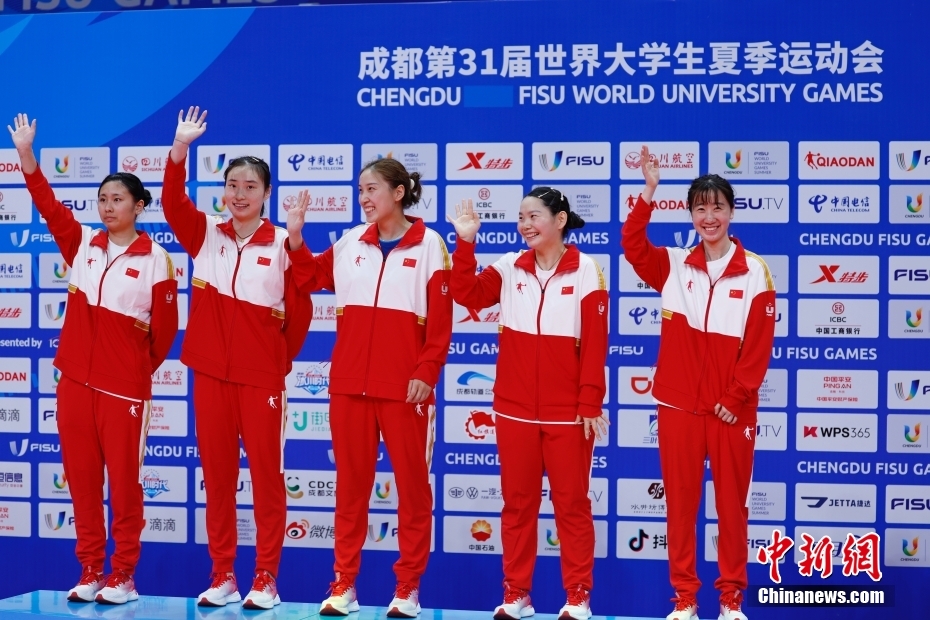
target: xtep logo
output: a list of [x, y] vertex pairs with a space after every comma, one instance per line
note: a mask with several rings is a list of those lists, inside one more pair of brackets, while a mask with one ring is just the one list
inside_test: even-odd
[[501, 158], [489, 159], [486, 163], [482, 164], [481, 160], [485, 157], [486, 152], [466, 152], [466, 156], [469, 162], [459, 169], [460, 171], [469, 169], [482, 170], [506, 170], [512, 168], [513, 160], [509, 158]]
[[904, 436], [905, 440], [909, 443], [914, 443], [918, 441], [920, 437], [921, 430], [920, 423], [914, 424], [913, 434], [912, 434], [910, 425], [904, 425]]
[[916, 150], [912, 152], [910, 162], [907, 161], [907, 153], [900, 153], [896, 154], [896, 160], [900, 169], [907, 172], [914, 170], [920, 162], [921, 150]]
[[919, 327], [922, 321], [922, 309], [918, 308], [913, 314], [910, 310], [906, 310], [906, 322], [909, 327], [914, 328]]
[[563, 151], [556, 151], [554, 155], [551, 168], [548, 164], [547, 154], [539, 154], [539, 162], [542, 168], [549, 171], [554, 171], [561, 165]]
[[895, 384], [895, 393], [900, 400], [909, 401], [913, 399], [917, 394], [919, 386], [919, 380], [911, 380], [911, 383], [909, 389], [905, 388], [905, 382], [899, 382]]
[[919, 538], [915, 536], [910, 543], [910, 546], [906, 539], [902, 539], [902, 550], [904, 554], [909, 557], [913, 557], [917, 554], [919, 542]]
[[376, 535], [375, 525], [368, 525], [368, 538], [374, 542], [380, 542], [386, 537], [389, 525], [388, 522], [382, 522], [379, 529]]
[[216, 167], [212, 166], [211, 157], [207, 156], [203, 158], [203, 163], [205, 168], [209, 173], [213, 174], [217, 174], [223, 169], [225, 162], [226, 155], [223, 153], [218, 156], [217, 161]]
[[552, 531], [547, 528], [546, 533], [546, 539], [548, 544], [553, 547], [559, 546], [560, 542], [557, 532]]
[[923, 202], [923, 193], [916, 194], [916, 201], [912, 196], [908, 195], [906, 197], [906, 206], [909, 212], [913, 213], [917, 213], [921, 211]]
[[55, 167], [56, 171], [60, 174], [65, 174], [69, 167], [69, 156], [65, 155], [63, 159], [55, 158]]
[[736, 150], [734, 155], [732, 157], [730, 152], [726, 152], [725, 156], [725, 160], [726, 166], [730, 169], [736, 169], [740, 166], [741, 160], [741, 150]]
[[21, 248], [25, 246], [28, 241], [29, 237], [29, 228], [21, 232], [21, 237], [18, 238], [16, 232], [11, 232], [10, 235], [11, 240], [14, 246]]
[[848, 272], [843, 272], [841, 276], [837, 279], [836, 274], [840, 266], [838, 265], [819, 265], [821, 276], [810, 283], [814, 284], [826, 282], [828, 283], [851, 284], [860, 284], [864, 283], [868, 280], [869, 274], [865, 271], [857, 273], [856, 271]]
[[21, 447], [17, 449], [17, 443], [15, 440], [9, 442], [10, 449], [13, 454], [18, 457], [22, 456], [26, 453], [29, 443], [28, 439], [23, 439], [21, 443]]
[[384, 483], [383, 488], [381, 483], [377, 482], [375, 484], [375, 493], [378, 498], [382, 499], [386, 499], [390, 496], [391, 492], [391, 484], [390, 479]]

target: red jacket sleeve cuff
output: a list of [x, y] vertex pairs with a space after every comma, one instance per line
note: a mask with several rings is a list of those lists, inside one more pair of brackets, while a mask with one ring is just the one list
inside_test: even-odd
[[435, 389], [438, 383], [439, 365], [433, 362], [424, 362], [419, 364], [411, 379], [416, 379], [422, 381], [431, 387]]

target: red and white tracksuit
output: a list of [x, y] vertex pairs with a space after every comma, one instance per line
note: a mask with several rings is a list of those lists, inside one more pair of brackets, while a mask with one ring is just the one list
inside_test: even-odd
[[[663, 323], [652, 394], [658, 405], [659, 449], [668, 513], [668, 547], [671, 582], [679, 598], [694, 599], [700, 585], [696, 570], [696, 523], [703, 483], [704, 459], [709, 455], [719, 521], [718, 564], [720, 575], [714, 586], [723, 593], [746, 589], [748, 506], [757, 420], [758, 390], [766, 374], [774, 340], [776, 299], [772, 277], [764, 261], [732, 238], [736, 251], [717, 282], [710, 282], [703, 244], [691, 249], [653, 247], [645, 232], [652, 208], [640, 197], [622, 229], [622, 244], [626, 257], [640, 278], [661, 293]], [[738, 418], [731, 426], [713, 414], [718, 402]]]
[[398, 533], [400, 557], [393, 567], [398, 581], [417, 586], [428, 562], [432, 529], [432, 495], [428, 480], [435, 437], [435, 398], [432, 392], [423, 403], [406, 403], [409, 382], [415, 378], [435, 388], [451, 342], [452, 300], [449, 290], [449, 255], [439, 234], [427, 228], [419, 218], [407, 218], [413, 223], [393, 250], [383, 257], [376, 224], [354, 227], [325, 252], [309, 260], [304, 255], [294, 261], [307, 262], [314, 271], [313, 277], [301, 283], [302, 290], [328, 289], [336, 292], [337, 332], [330, 373], [330, 415], [337, 484], [335, 516], [335, 571], [352, 579], [358, 574], [368, 524], [367, 511], [375, 474], [380, 432], [385, 442], [399, 494]]
[[103, 511], [104, 466], [108, 473], [113, 521], [111, 527], [115, 545], [110, 567], [133, 574], [141, 552], [140, 535], [144, 526], [141, 469], [151, 410], [151, 376], [165, 359], [178, 329], [177, 286], [169, 255], [142, 231], [122, 254], [109, 261], [107, 232], [78, 224], [70, 210], [57, 201], [40, 168], [33, 173], [24, 175], [34, 203], [46, 221], [66, 263], [71, 267], [66, 314], [54, 363], [62, 374], [57, 389], [57, 418], [64, 470], [73, 502], [77, 542], [76, 554], [82, 565], [102, 572], [105, 560], [106, 530]]
[[452, 290], [454, 301], [467, 308], [480, 309], [500, 303], [500, 342], [494, 393], [494, 406], [504, 505], [501, 517], [504, 579], [512, 587], [530, 590], [537, 551], [537, 524], [541, 502], [543, 471], [549, 478], [561, 551], [562, 580], [566, 590], [578, 585], [588, 590], [592, 589], [595, 541], [589, 489], [594, 437], [585, 438], [582, 425], [574, 423], [578, 415], [589, 419], [600, 416], [606, 388], [604, 371], [608, 342], [608, 293], [598, 263], [569, 244], [550, 280], [543, 286], [537, 276], [535, 250], [507, 254], [476, 276], [475, 244], [459, 239], [453, 257]]
[[181, 245], [193, 258], [192, 293], [189, 318], [180, 360], [194, 371], [195, 424], [207, 498], [206, 523], [213, 572], [231, 572], [236, 554], [237, 537], [235, 500], [239, 467], [239, 439], [241, 435], [248, 458], [253, 488], [254, 512], [257, 529], [256, 568], [277, 575], [286, 522], [286, 499], [283, 470], [284, 431], [286, 420], [285, 378], [306, 337], [313, 311], [309, 296], [299, 292], [292, 271], [292, 258], [302, 253], [310, 256], [306, 246], [290, 251], [286, 231], [265, 220], [240, 250], [231, 220], [224, 223], [197, 210], [184, 191], [185, 163], [176, 164], [168, 157], [162, 197], [165, 216]]

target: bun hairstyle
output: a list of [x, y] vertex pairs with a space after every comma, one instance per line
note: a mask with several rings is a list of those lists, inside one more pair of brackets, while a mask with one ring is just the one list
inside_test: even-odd
[[370, 170], [386, 181], [392, 189], [403, 186], [405, 191], [401, 200], [402, 208], [406, 209], [419, 202], [422, 194], [421, 175], [417, 172], [409, 173], [403, 164], [392, 158], [383, 158], [373, 160], [364, 165], [359, 174]]
[[[261, 159], [253, 156], [244, 156], [232, 159], [224, 172], [224, 181], [227, 179], [230, 171], [238, 167], [248, 167], [255, 171], [261, 179], [266, 190], [271, 186], [271, 174], [269, 164]], [[263, 202], [259, 217], [264, 217], [266, 209]]]
[[568, 201], [564, 194], [559, 190], [544, 186], [533, 189], [524, 197], [533, 197], [538, 199], [549, 209], [554, 217], [560, 212], [567, 212], [567, 218], [566, 223], [562, 231], [563, 239], [569, 230], [585, 227], [585, 221], [577, 213], [572, 211]]
[[152, 201], [151, 193], [144, 187], [140, 179], [132, 173], [120, 172], [109, 175], [103, 180], [98, 188], [98, 196], [104, 185], [110, 182], [117, 182], [123, 185], [131, 195], [134, 203], [141, 201], [143, 202], [143, 209], [149, 206]]

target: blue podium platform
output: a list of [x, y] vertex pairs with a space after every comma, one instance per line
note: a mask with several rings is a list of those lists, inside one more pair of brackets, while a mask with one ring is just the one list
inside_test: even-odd
[[[37, 591], [0, 600], [0, 620], [29, 620], [37, 618], [68, 618], [125, 620], [300, 620], [318, 617], [319, 603], [283, 603], [271, 610], [254, 611], [242, 609], [239, 603], [222, 608], [197, 607], [195, 599], [173, 597], [143, 596], [137, 601], [120, 606], [99, 605], [92, 603], [75, 604], [68, 601], [66, 592], [54, 591]], [[418, 620], [491, 620], [491, 612], [456, 610], [424, 609]], [[360, 612], [351, 614], [347, 620], [383, 620], [386, 616], [386, 607], [362, 607]], [[591, 620], [650, 620], [643, 618], [608, 616], [594, 616]], [[535, 614], [535, 620], [554, 620], [558, 617], [553, 614]]]

